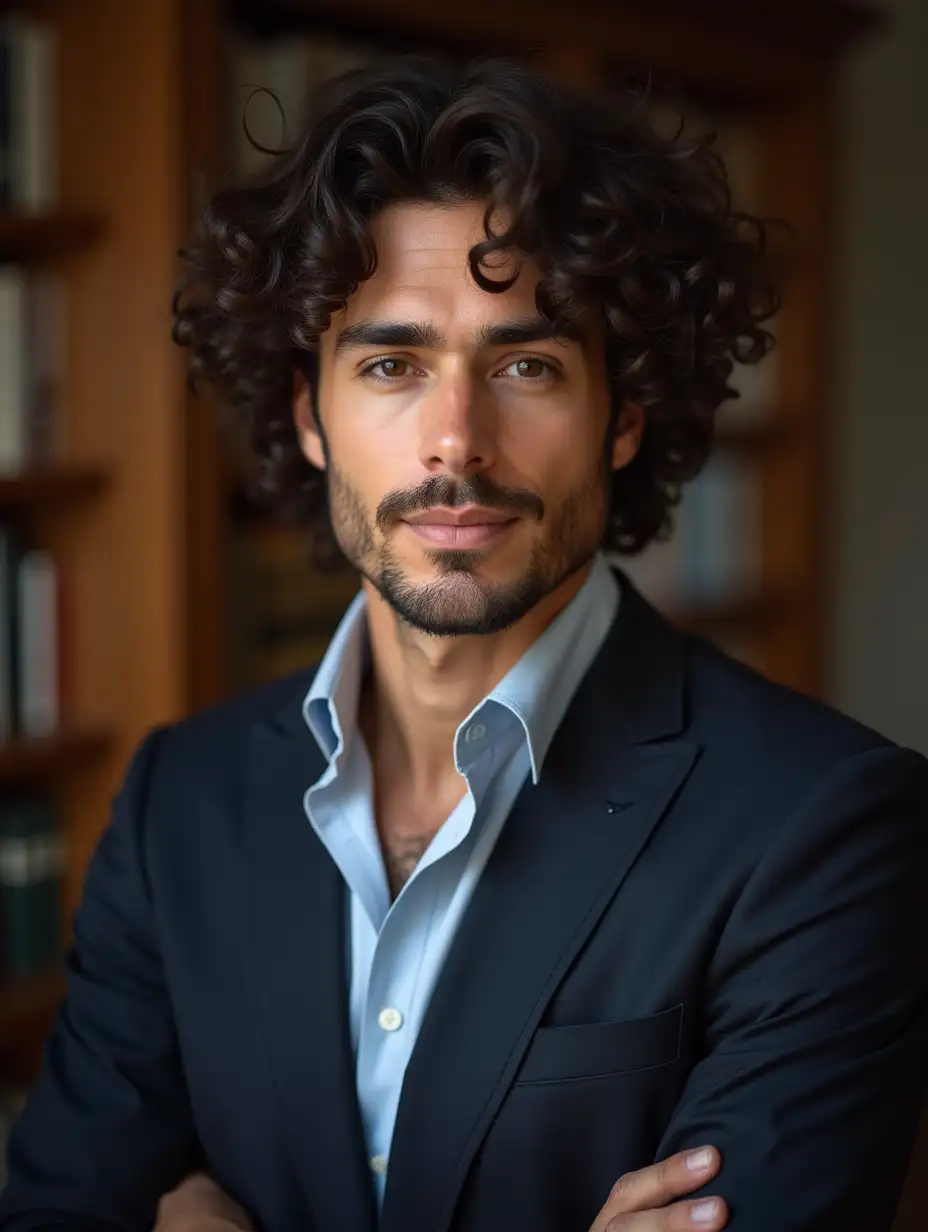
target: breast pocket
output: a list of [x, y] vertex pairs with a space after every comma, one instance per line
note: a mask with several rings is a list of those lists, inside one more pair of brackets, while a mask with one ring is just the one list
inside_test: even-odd
[[640, 1070], [670, 1064], [679, 1058], [683, 1011], [681, 1004], [658, 1014], [644, 1018], [611, 1023], [545, 1028], [536, 1031], [516, 1080], [516, 1085], [573, 1080]]

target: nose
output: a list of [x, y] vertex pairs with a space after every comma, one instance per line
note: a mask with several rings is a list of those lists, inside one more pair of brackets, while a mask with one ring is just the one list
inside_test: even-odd
[[419, 453], [420, 461], [427, 470], [463, 477], [476, 471], [486, 471], [495, 463], [497, 456], [497, 431], [496, 416], [488, 398], [481, 398], [472, 376], [465, 369], [442, 376], [426, 395], [420, 407], [420, 432]]

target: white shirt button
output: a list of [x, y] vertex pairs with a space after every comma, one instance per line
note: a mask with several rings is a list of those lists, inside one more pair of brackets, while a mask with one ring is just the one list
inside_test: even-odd
[[375, 1155], [370, 1159], [369, 1164], [371, 1169], [376, 1175], [381, 1176], [386, 1174], [388, 1163], [387, 1157], [383, 1155]]
[[396, 1008], [385, 1008], [380, 1013], [378, 1017], [378, 1024], [384, 1031], [393, 1032], [399, 1029], [403, 1023], [403, 1016]]
[[468, 727], [465, 734], [465, 738], [468, 743], [476, 743], [484, 739], [486, 735], [486, 727], [480, 723], [474, 723]]

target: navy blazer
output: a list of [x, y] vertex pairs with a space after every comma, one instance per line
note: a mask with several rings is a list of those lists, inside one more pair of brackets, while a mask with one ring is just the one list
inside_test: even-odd
[[[621, 576], [624, 602], [553, 743], [537, 788], [527, 782], [506, 822], [443, 968], [403, 1082], [380, 1232], [586, 1232], [619, 1175], [686, 1147], [715, 1143], [725, 1162], [710, 1191], [729, 1200], [732, 1232], [889, 1232], [926, 1084], [928, 973], [928, 763], [831, 710], [767, 682], [699, 640], [676, 633]], [[12, 1138], [1, 1228], [148, 1231], [160, 1194], [203, 1165], [266, 1232], [372, 1232], [377, 1221], [354, 1087], [347, 1014], [344, 882], [305, 818], [301, 797], [323, 764], [300, 710], [312, 674], [304, 673], [150, 735], [137, 754], [92, 863], [75, 925], [66, 998], [47, 1046], [43, 1075]]]

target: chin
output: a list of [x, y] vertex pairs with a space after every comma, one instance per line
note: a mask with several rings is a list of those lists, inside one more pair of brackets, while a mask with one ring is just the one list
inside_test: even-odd
[[408, 625], [435, 636], [461, 636], [497, 633], [517, 622], [548, 592], [547, 578], [530, 556], [520, 553], [518, 563], [486, 559], [492, 554], [484, 549], [478, 551], [450, 550], [429, 550], [425, 569], [420, 560], [413, 565], [397, 555], [382, 558], [377, 588], [382, 597]]

